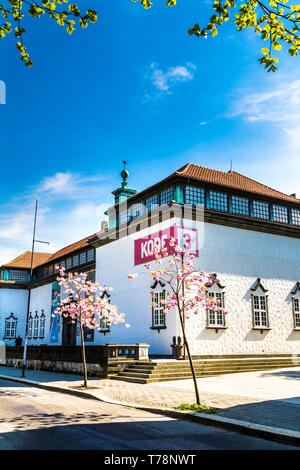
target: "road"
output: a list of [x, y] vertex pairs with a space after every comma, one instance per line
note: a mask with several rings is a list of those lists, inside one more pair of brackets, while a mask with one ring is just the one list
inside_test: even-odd
[[277, 449], [293, 449], [293, 447], [210, 427], [153, 414], [121, 406], [107, 404], [93, 400], [44, 390], [7, 381], [0, 380], [0, 450], [131, 450], [171, 450], [240, 449], [272, 450]]

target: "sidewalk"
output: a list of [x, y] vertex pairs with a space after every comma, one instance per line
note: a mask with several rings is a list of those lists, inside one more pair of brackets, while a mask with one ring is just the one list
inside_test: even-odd
[[[261, 430], [262, 434], [268, 431], [280, 440], [280, 436], [290, 436], [300, 444], [300, 367], [293, 368], [223, 375], [198, 379], [198, 384], [202, 403], [218, 408], [218, 413], [212, 415], [193, 413], [173, 412], [174, 417], [179, 417], [183, 419], [201, 417], [201, 422], [225, 427], [226, 423], [232, 430], [234, 426], [241, 428], [244, 433], [246, 429], [250, 433]], [[83, 377], [73, 375], [42, 371], [27, 370], [25, 379], [30, 384], [64, 392], [80, 394], [84, 396], [109, 402], [138, 407], [156, 412], [168, 412], [180, 403], [187, 402], [191, 403], [195, 402], [192, 380], [185, 380], [146, 384], [135, 384], [128, 382], [104, 379], [89, 378], [89, 387], [88, 391], [79, 389]], [[0, 366], [0, 378], [9, 377], [16, 380], [21, 381], [21, 370]]]

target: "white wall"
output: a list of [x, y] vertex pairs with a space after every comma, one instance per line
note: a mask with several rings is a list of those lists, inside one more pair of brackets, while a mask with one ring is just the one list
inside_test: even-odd
[[[5, 319], [10, 316], [11, 312], [18, 319], [16, 335], [20, 335], [24, 342], [26, 318], [28, 291], [20, 289], [12, 289], [0, 288], [0, 339], [3, 340], [5, 332]], [[15, 340], [4, 340], [6, 344], [11, 345], [15, 345]]]
[[[300, 340], [300, 331], [293, 331], [293, 318], [290, 292], [300, 277], [299, 267], [300, 251], [300, 244], [298, 239], [207, 223], [198, 223], [199, 239], [204, 225], [204, 236], [201, 244], [198, 262], [200, 269], [209, 272], [216, 272], [221, 282], [225, 287], [225, 307], [229, 312], [226, 318], [227, 330], [206, 329], [206, 314], [205, 310], [186, 321], [187, 328], [193, 354], [292, 353], [299, 352]], [[171, 312], [167, 316], [167, 328], [159, 333], [150, 329], [152, 322], [152, 314], [150, 305], [151, 277], [145, 271], [143, 265], [134, 267], [134, 239], [141, 238], [147, 234], [175, 223], [181, 224], [179, 220], [173, 219], [165, 223], [151, 227], [150, 231], [142, 231], [96, 249], [96, 277], [101, 283], [114, 287], [111, 299], [126, 315], [126, 319], [132, 326], [126, 330], [122, 325], [112, 327], [112, 331], [102, 340], [96, 340], [95, 344], [110, 342], [124, 343], [146, 342], [150, 344], [149, 354], [170, 354], [173, 335], [180, 335], [180, 327], [175, 316]], [[263, 286], [268, 289], [270, 330], [261, 333], [252, 329], [252, 318], [250, 288], [258, 277], [261, 277]], [[141, 274], [134, 280], [128, 280], [127, 275], [134, 272]], [[192, 221], [185, 221], [185, 226], [191, 226]]]

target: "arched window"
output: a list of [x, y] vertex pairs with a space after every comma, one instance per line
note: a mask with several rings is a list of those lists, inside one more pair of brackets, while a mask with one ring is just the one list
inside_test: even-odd
[[34, 339], [38, 338], [39, 326], [39, 317], [37, 311], [36, 312], [33, 323], [33, 337]]
[[44, 311], [43, 309], [41, 314], [40, 321], [40, 328], [39, 337], [40, 339], [44, 339], [45, 333], [45, 316]]
[[29, 339], [33, 338], [32, 337], [33, 321], [32, 315], [31, 312], [30, 312], [28, 320], [27, 333], [28, 340]]

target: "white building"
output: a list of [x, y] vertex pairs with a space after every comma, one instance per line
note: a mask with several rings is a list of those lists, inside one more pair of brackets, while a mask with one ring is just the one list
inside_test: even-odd
[[[185, 247], [197, 253], [198, 269], [215, 274], [215, 283], [206, 291], [219, 299], [228, 312], [226, 316], [202, 310], [185, 322], [193, 356], [278, 353], [283, 354], [299, 353], [300, 337], [300, 275], [299, 270], [300, 248], [300, 200], [293, 195], [289, 196], [232, 171], [226, 173], [188, 164], [163, 180], [138, 193], [127, 187], [128, 172], [124, 169], [122, 187], [114, 191], [115, 205], [108, 209], [109, 225], [107, 230], [84, 239], [63, 249], [39, 263], [35, 268], [30, 302], [29, 335], [31, 344], [79, 344], [80, 340], [76, 326], [51, 316], [57, 290], [54, 268], [55, 264], [65, 265], [67, 269], [89, 271], [91, 279], [96, 278], [104, 285], [112, 286], [111, 302], [118, 305], [120, 311], [124, 311], [131, 327], [113, 326], [108, 330], [86, 331], [86, 341], [90, 344], [103, 344], [107, 343], [128, 344], [143, 342], [150, 344], [149, 355], [170, 355], [173, 337], [181, 336], [179, 320], [175, 312], [164, 315], [162, 306], [151, 309], [151, 293], [155, 291], [157, 299], [164, 297], [166, 286], [154, 285], [143, 264], [154, 259], [147, 257], [147, 251], [155, 243], [162, 243], [171, 233], [176, 235], [181, 244], [183, 236], [190, 245]], [[11, 343], [18, 333], [24, 338], [27, 297], [26, 280], [10, 282], [4, 274], [8, 266], [1, 267], [0, 301], [0, 339]], [[138, 277], [132, 281], [126, 277], [132, 273], [139, 273]]]

